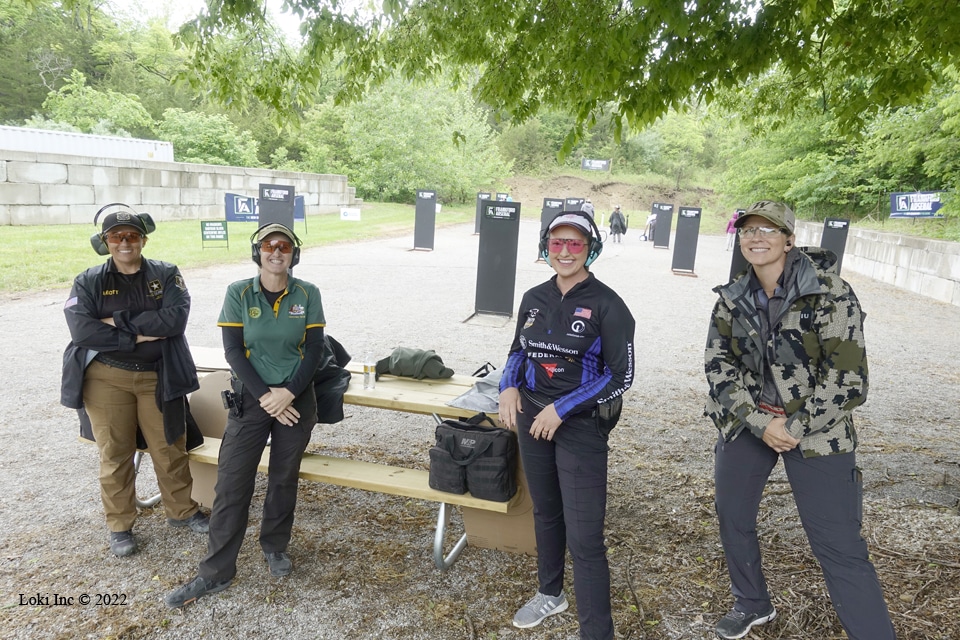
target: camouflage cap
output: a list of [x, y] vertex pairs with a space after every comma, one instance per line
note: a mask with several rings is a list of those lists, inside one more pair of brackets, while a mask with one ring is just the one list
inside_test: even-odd
[[790, 208], [781, 203], [767, 200], [763, 200], [755, 203], [748, 208], [743, 214], [738, 217], [734, 225], [737, 228], [742, 227], [748, 217], [754, 215], [761, 216], [780, 228], [786, 229], [790, 234], [794, 234], [795, 224], [795, 214]]

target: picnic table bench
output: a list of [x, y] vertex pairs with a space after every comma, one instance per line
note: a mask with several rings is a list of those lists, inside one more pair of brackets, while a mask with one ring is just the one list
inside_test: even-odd
[[[518, 492], [509, 502], [498, 502], [478, 499], [468, 493], [461, 495], [437, 491], [428, 486], [428, 470], [407, 468], [307, 452], [302, 459], [300, 477], [306, 480], [435, 502], [439, 504], [433, 549], [434, 562], [439, 569], [445, 570], [453, 564], [467, 545], [523, 553], [536, 554], [536, 545], [533, 530], [533, 507], [522, 468], [518, 468]], [[200, 377], [200, 389], [191, 396], [190, 407], [206, 439], [203, 445], [188, 452], [194, 481], [193, 497], [202, 505], [212, 507], [220, 443], [227, 417], [219, 392], [229, 388], [230, 374], [221, 349], [191, 347]], [[361, 369], [348, 367], [353, 377], [344, 396], [345, 404], [434, 416], [437, 422], [444, 418], [465, 418], [474, 415], [473, 411], [450, 406], [445, 403], [462, 394], [475, 383], [476, 377], [459, 375], [440, 380], [405, 378], [382, 374], [373, 390], [363, 390]], [[453, 506], [460, 507], [465, 531], [447, 554], [444, 550], [446, 534]], [[265, 451], [258, 470], [267, 473], [269, 451]], [[432, 442], [424, 442], [424, 460]]]

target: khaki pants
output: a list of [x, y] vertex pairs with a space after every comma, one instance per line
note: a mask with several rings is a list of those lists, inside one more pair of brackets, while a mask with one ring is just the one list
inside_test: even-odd
[[108, 366], [94, 360], [86, 370], [83, 388], [83, 400], [100, 454], [100, 473], [101, 497], [109, 530], [114, 532], [131, 530], [136, 517], [134, 458], [136, 450], [136, 433], [138, 424], [146, 441], [155, 471], [166, 515], [175, 519], [189, 518], [199, 507], [191, 498], [192, 483], [185, 446], [185, 435], [172, 445], [166, 444], [162, 416], [155, 401], [156, 372], [134, 372]]

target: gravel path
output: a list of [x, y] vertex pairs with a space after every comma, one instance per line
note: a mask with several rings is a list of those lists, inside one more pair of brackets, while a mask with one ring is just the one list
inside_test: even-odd
[[[58, 404], [61, 354], [68, 337], [61, 310], [67, 289], [4, 297], [0, 310], [0, 370], [6, 389], [0, 400], [0, 515], [0, 636], [17, 638], [140, 637], [481, 638], [576, 638], [575, 609], [526, 632], [510, 628], [512, 613], [535, 590], [535, 559], [469, 547], [452, 570], [440, 574], [431, 562], [434, 504], [303, 482], [291, 549], [296, 571], [287, 579], [270, 579], [255, 542], [264, 486], [258, 486], [236, 582], [230, 589], [177, 613], [166, 610], [160, 599], [166, 591], [193, 576], [206, 547], [204, 537], [167, 527], [162, 509], [144, 512], [134, 528], [142, 551], [128, 560], [110, 557], [99, 498], [95, 447], [77, 442], [76, 415]], [[608, 531], [618, 638], [710, 638], [713, 621], [730, 605], [712, 508], [712, 427], [703, 417], [702, 348], [715, 285], [726, 280], [730, 257], [723, 237], [700, 237], [695, 278], [671, 274], [672, 251], [655, 249], [632, 232], [623, 244], [608, 244], [593, 271], [624, 298], [637, 319], [638, 380], [628, 395], [624, 418], [612, 437]], [[871, 370], [870, 400], [858, 413], [866, 485], [865, 534], [878, 555], [877, 563], [901, 638], [950, 638], [950, 623], [936, 616], [959, 606], [960, 565], [917, 563], [911, 576], [896, 574], [889, 553], [921, 558], [960, 550], [960, 373], [960, 309], [847, 273], [867, 312], [866, 336]], [[359, 359], [367, 349], [386, 356], [396, 345], [435, 349], [456, 372], [469, 374], [485, 361], [502, 364], [513, 334], [513, 319], [491, 318], [465, 323], [474, 307], [478, 240], [470, 225], [438, 229], [434, 252], [411, 251], [411, 236], [305, 251], [296, 275], [316, 283], [323, 294], [329, 332]], [[315, 428], [312, 449], [425, 468], [432, 435], [431, 419], [349, 407], [343, 424]], [[226, 285], [255, 271], [247, 262], [184, 272], [194, 300], [187, 336], [193, 346], [220, 347], [215, 324]], [[789, 597], [790, 584], [771, 579], [783, 618], [755, 637], [825, 638], [843, 636], [832, 616], [797, 622], [804, 601], [820, 598], [821, 592]], [[795, 541], [802, 535], [778, 471], [764, 510], [765, 539]], [[552, 275], [548, 267], [534, 262], [538, 222], [522, 222], [514, 307], [524, 290]], [[124, 594], [125, 606], [83, 606], [75, 600], [82, 594]], [[50, 598], [50, 604], [20, 604], [36, 594]], [[74, 604], [53, 605], [54, 593], [74, 598]], [[771, 574], [789, 573], [768, 555]], [[151, 491], [148, 470], [141, 494]]]

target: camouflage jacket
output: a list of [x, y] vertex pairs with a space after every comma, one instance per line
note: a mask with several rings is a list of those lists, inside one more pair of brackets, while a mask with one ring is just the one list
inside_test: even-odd
[[868, 373], [863, 331], [864, 315], [853, 289], [835, 273], [836, 257], [830, 252], [819, 248], [803, 247], [789, 282], [784, 282], [786, 297], [779, 318], [772, 319], [771, 336], [767, 345], [762, 344], [757, 306], [750, 285], [749, 270], [728, 284], [716, 288], [719, 298], [712, 313], [705, 351], [705, 372], [710, 388], [705, 410], [726, 441], [732, 441], [745, 427], [760, 439], [772, 417], [757, 408], [763, 382], [764, 358], [773, 355], [771, 369], [787, 415], [786, 431], [801, 441], [799, 447], [805, 457], [852, 452], [858, 444], [851, 411], [867, 399]]

